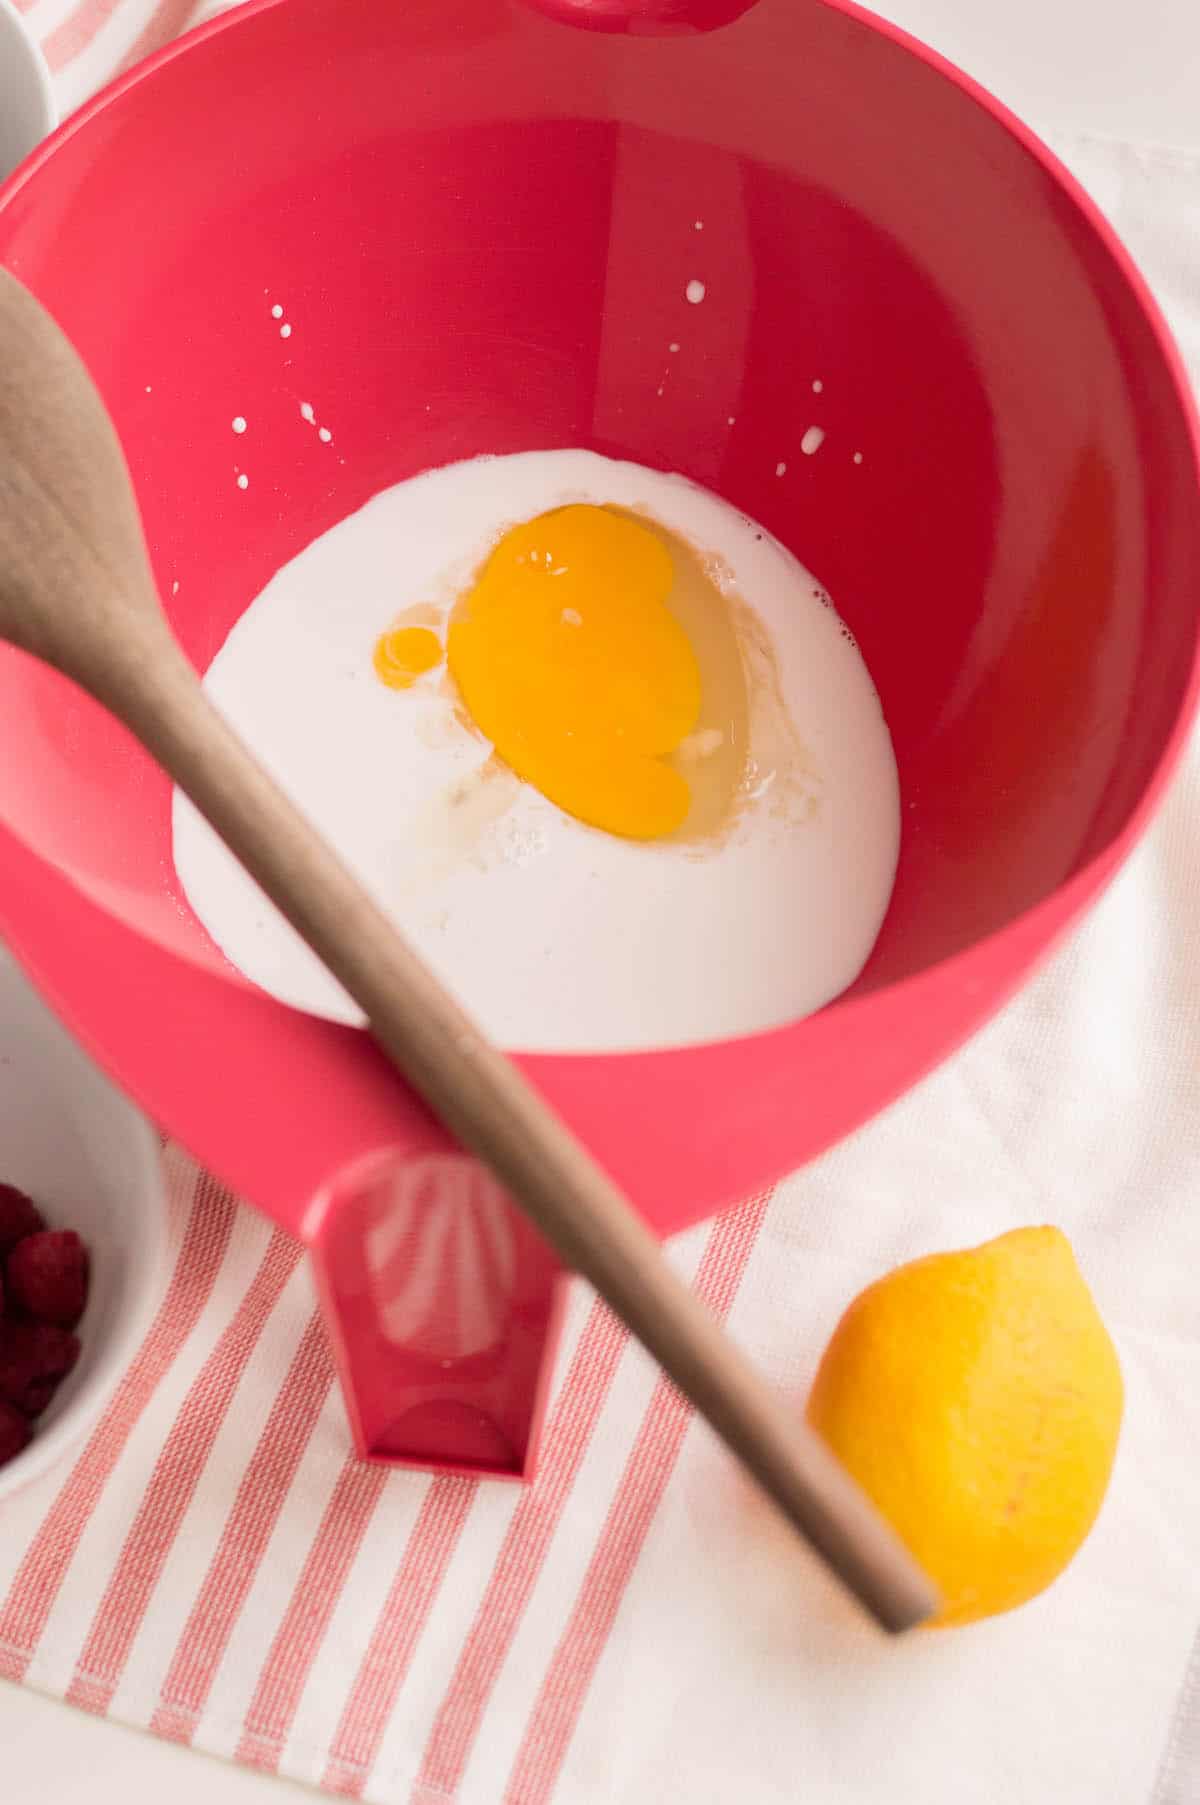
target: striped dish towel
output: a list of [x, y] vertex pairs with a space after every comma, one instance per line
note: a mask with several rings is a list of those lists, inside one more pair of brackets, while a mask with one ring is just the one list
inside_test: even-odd
[[230, 0], [14, 0], [40, 44], [52, 74], [60, 116], [65, 117], [113, 77], [165, 45], [182, 33], [227, 8]]
[[[1200, 751], [1195, 749], [1150, 840], [1069, 948], [969, 1050], [867, 1130], [788, 1184], [677, 1240], [670, 1255], [774, 1381], [800, 1400], [835, 1318], [853, 1291], [895, 1261], [1048, 1218], [1067, 1229], [1118, 1340], [1128, 1385], [1127, 1421], [1111, 1494], [1093, 1536], [1060, 1585], [1022, 1611], [970, 1631], [886, 1643], [864, 1625], [809, 1558], [782, 1535], [675, 1393], [582, 1286], [571, 1297], [538, 1479], [528, 1487], [381, 1470], [353, 1459], [307, 1273], [293, 1244], [168, 1150], [173, 1263], [157, 1316], [111, 1407], [72, 1467], [49, 1476], [0, 1511], [0, 1674], [172, 1739], [381, 1805], [732, 1805], [732, 1801], [915, 1805], [1196, 1805], [1200, 1798], [1200, 1210], [1200, 926]], [[1171, 309], [1185, 349], [1200, 353], [1200, 209], [1200, 164], [1162, 154], [1077, 142], [1066, 151], [1132, 239]], [[188, 0], [35, 0], [29, 7], [69, 109], [105, 76], [200, 16]]]

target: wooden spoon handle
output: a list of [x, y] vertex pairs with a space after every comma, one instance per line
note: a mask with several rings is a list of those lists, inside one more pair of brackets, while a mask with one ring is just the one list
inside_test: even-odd
[[382, 1048], [462, 1143], [486, 1162], [566, 1263], [586, 1276], [783, 1509], [886, 1628], [901, 1630], [932, 1612], [935, 1596], [912, 1559], [820, 1442], [772, 1394], [662, 1258], [658, 1245], [610, 1180], [506, 1059], [492, 1048], [209, 705], [160, 612], [148, 569], [136, 505], [112, 424], [82, 364], [62, 333], [20, 284], [0, 270], [0, 635], [56, 665], [111, 709], [141, 739], [365, 1013]]
[[567, 1265], [586, 1277], [799, 1529], [883, 1626], [897, 1632], [925, 1618], [935, 1607], [935, 1593], [918, 1567], [854, 1482], [797, 1414], [783, 1405], [666, 1262], [654, 1237], [602, 1169], [505, 1056], [489, 1043], [210, 705], [166, 628], [157, 621], [146, 629], [156, 643], [135, 650], [107, 697], [367, 1016], [378, 1043], [460, 1142], [488, 1165]]

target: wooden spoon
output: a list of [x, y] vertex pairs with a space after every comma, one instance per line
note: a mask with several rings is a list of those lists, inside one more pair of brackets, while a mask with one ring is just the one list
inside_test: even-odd
[[0, 636], [46, 661], [83, 687], [124, 722], [195, 805], [364, 1012], [382, 1049], [462, 1144], [484, 1161], [565, 1262], [588, 1279], [781, 1508], [884, 1627], [899, 1631], [931, 1615], [937, 1598], [925, 1575], [821, 1441], [777, 1398], [665, 1261], [653, 1236], [613, 1183], [511, 1063], [486, 1040], [208, 703], [158, 604], [130, 480], [113, 426], [82, 362], [50, 317], [16, 280], [0, 269]]

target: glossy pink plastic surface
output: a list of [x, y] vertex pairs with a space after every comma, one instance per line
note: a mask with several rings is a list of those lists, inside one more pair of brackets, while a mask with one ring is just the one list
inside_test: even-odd
[[[852, 992], [813, 1019], [745, 1040], [631, 1056], [522, 1057], [522, 1065], [665, 1234], [807, 1161], [909, 1087], [1001, 1004], [1126, 855], [1163, 783], [1194, 703], [1200, 575], [1200, 505], [1194, 425], [1177, 361], [1144, 288], [1100, 218], [1043, 150], [970, 84], [853, 8], [809, 0], [640, 0], [628, 8], [584, 0], [260, 0], [195, 35], [88, 107], [9, 186], [0, 209], [0, 258], [48, 304], [88, 360], [125, 443], [166, 608], [196, 665], [206, 666], [245, 604], [284, 560], [380, 488], [428, 466], [478, 453], [575, 444], [688, 474], [759, 518], [821, 576], [854, 632], [882, 693], [904, 785], [904, 845], [894, 902], [873, 959]], [[101, 711], [44, 668], [0, 653], [0, 928], [63, 1017], [132, 1094], [211, 1168], [312, 1245], [361, 1446], [392, 1457], [527, 1471], [553, 1328], [553, 1262], [398, 1082], [367, 1038], [276, 1005], [233, 974], [192, 917], [172, 873], [167, 782]], [[304, 399], [334, 431], [324, 446], [299, 414]], [[663, 347], [687, 345], [661, 398]], [[811, 424], [827, 434], [817, 456], [798, 452]]]

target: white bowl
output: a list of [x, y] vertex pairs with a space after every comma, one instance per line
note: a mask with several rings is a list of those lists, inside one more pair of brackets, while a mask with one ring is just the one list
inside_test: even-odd
[[0, 1501], [45, 1472], [79, 1444], [99, 1419], [143, 1338], [165, 1286], [167, 1217], [158, 1141], [146, 1120], [103, 1076], [71, 1039], [6, 954], [0, 949], [0, 1180], [18, 1185], [33, 1197], [52, 1227], [77, 1229], [90, 1250], [92, 1274], [87, 1308], [77, 1331], [83, 1348], [78, 1364], [34, 1428], [34, 1438], [22, 1454], [0, 1469]]
[[39, 47], [32, 39], [11, 0], [0, 0], [0, 181], [4, 180], [54, 127], [58, 119], [50, 75]]

